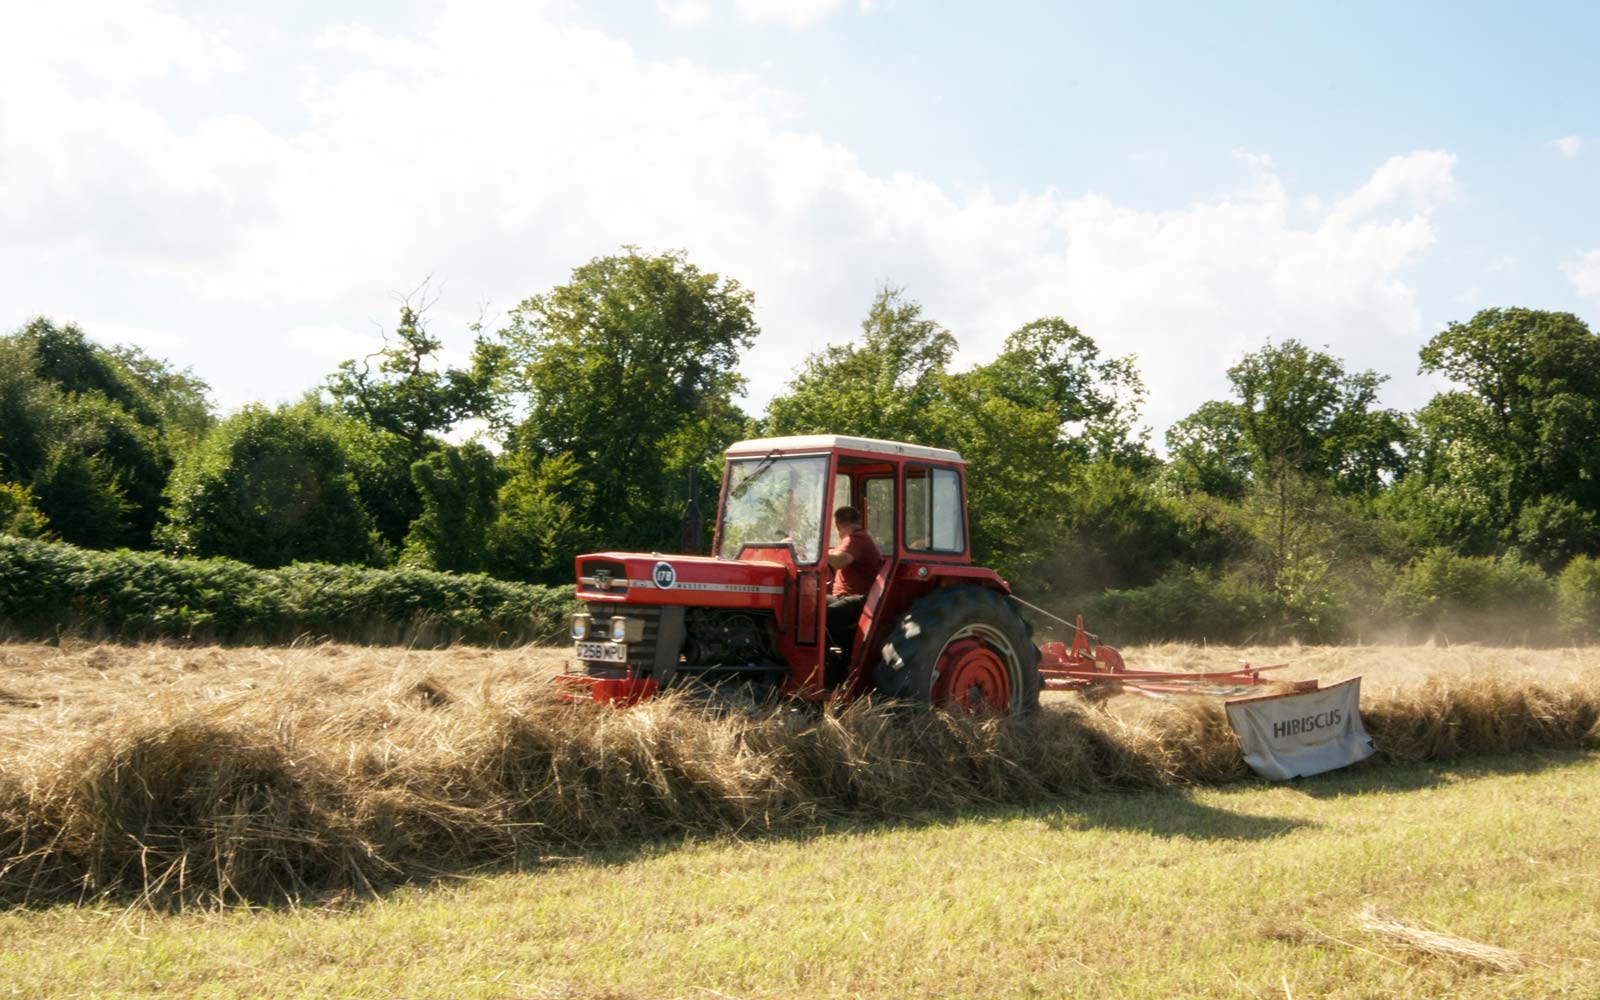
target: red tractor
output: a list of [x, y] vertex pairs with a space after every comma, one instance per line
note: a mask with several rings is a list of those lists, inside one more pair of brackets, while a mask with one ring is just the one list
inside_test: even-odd
[[[575, 660], [560, 678], [570, 697], [628, 703], [672, 687], [736, 682], [812, 700], [877, 691], [891, 697], [963, 709], [1018, 714], [1038, 705], [1042, 680], [1031, 628], [1018, 613], [1007, 582], [992, 570], [971, 565], [963, 459], [953, 451], [879, 440], [821, 435], [745, 441], [728, 448], [712, 556], [601, 552], [577, 557], [577, 596], [587, 609], [574, 617]], [[825, 615], [831, 576], [825, 553], [835, 543], [832, 512], [845, 504], [855, 507], [883, 557], [852, 640], [826, 634]], [[830, 675], [845, 678], [831, 688], [823, 680]]]

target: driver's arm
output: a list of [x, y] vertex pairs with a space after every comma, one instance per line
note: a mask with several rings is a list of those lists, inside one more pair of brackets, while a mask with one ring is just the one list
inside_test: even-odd
[[837, 549], [829, 550], [827, 557], [827, 562], [830, 568], [837, 570], [849, 565], [854, 561], [854, 555], [849, 552], [844, 543]]

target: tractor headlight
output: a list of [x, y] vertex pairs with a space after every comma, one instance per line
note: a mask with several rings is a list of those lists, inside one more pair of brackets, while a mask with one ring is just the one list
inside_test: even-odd
[[588, 636], [592, 628], [592, 620], [590, 615], [586, 613], [578, 613], [573, 615], [571, 629], [571, 634], [575, 640], [583, 640]]
[[609, 635], [614, 642], [638, 643], [644, 639], [645, 619], [635, 617], [615, 616], [610, 621]]

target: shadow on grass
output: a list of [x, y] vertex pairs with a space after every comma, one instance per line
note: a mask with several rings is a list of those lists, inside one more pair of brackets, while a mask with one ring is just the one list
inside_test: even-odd
[[1134, 795], [1108, 795], [1075, 802], [1069, 807], [1055, 809], [1044, 821], [1054, 830], [1102, 829], [1143, 832], [1162, 837], [1207, 841], [1257, 841], [1285, 835], [1297, 829], [1319, 826], [1316, 822], [1290, 818], [1256, 816], [1206, 804], [1181, 793], [1146, 793]]
[[1293, 780], [1284, 784], [1317, 799], [1333, 799], [1341, 797], [1418, 791], [1454, 782], [1484, 777], [1532, 774], [1573, 765], [1595, 757], [1594, 753], [1585, 751], [1541, 750], [1420, 763], [1386, 760], [1381, 754], [1353, 767]]
[[[1253, 815], [1197, 800], [1191, 788], [1160, 791], [1106, 792], [1066, 797], [1055, 801], [1019, 806], [996, 805], [952, 812], [930, 811], [922, 814], [891, 819], [832, 820], [816, 827], [745, 835], [689, 836], [621, 844], [499, 866], [500, 871], [531, 871], [569, 863], [618, 867], [685, 847], [737, 840], [746, 843], [802, 843], [839, 834], [876, 834], [977, 821], [1002, 822], [1015, 819], [1036, 819], [1056, 831], [1099, 829], [1147, 832], [1162, 837], [1210, 841], [1260, 841], [1323, 825], [1314, 820]], [[1318, 799], [1355, 795], [1403, 794], [1476, 778], [1540, 773], [1600, 758], [1591, 751], [1537, 751], [1427, 764], [1386, 761], [1379, 757], [1351, 768], [1281, 783], [1255, 779], [1224, 786], [1209, 786], [1204, 790], [1240, 792], [1284, 786]]]

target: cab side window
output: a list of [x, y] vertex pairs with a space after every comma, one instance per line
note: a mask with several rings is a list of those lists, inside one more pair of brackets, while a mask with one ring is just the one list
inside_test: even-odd
[[866, 480], [864, 492], [865, 508], [865, 528], [881, 550], [892, 550], [894, 537], [894, 480], [890, 477], [878, 477]]
[[952, 469], [908, 466], [906, 470], [904, 539], [908, 548], [939, 553], [960, 553], [966, 549], [960, 474]]
[[830, 541], [829, 548], [837, 547], [841, 541], [833, 516], [833, 512], [843, 506], [850, 505], [852, 501], [850, 476], [844, 473], [837, 473], [834, 478], [832, 501], [826, 513]]

